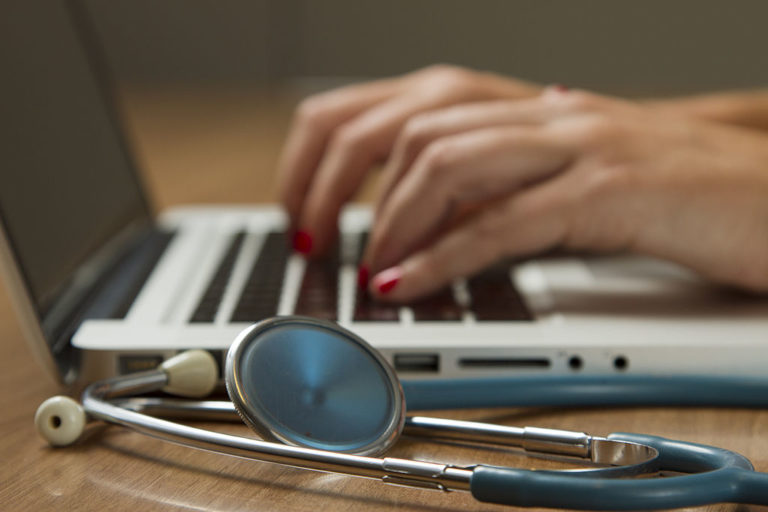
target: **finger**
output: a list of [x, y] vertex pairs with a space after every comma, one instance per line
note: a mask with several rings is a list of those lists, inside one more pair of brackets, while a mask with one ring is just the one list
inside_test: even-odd
[[370, 293], [383, 301], [406, 302], [438, 290], [457, 278], [469, 276], [502, 258], [536, 253], [558, 245], [565, 239], [569, 225], [568, 220], [570, 207], [569, 190], [564, 180], [555, 179], [519, 193], [482, 212], [437, 240], [434, 244], [415, 253], [402, 262], [375, 275], [369, 286]]
[[397, 137], [390, 157], [384, 169], [380, 191], [376, 204], [375, 212], [380, 212], [383, 205], [387, 200], [392, 190], [413, 163], [421, 151], [435, 140], [451, 135], [484, 128], [515, 124], [541, 124], [561, 115], [564, 107], [562, 102], [544, 101], [540, 98], [513, 101], [501, 100], [460, 105], [422, 114], [409, 120]]
[[408, 119], [421, 112], [427, 111], [455, 101], [462, 92], [431, 95], [417, 91], [411, 94], [403, 94], [380, 103], [338, 128], [330, 140], [307, 193], [299, 224], [301, 230], [311, 236], [312, 242], [311, 254], [322, 253], [336, 232], [338, 215], [343, 205], [359, 187], [367, 172], [374, 163], [383, 159], [389, 152], [400, 130]]
[[330, 135], [338, 126], [374, 105], [390, 98], [399, 92], [401, 85], [401, 79], [390, 79], [345, 87], [317, 95], [306, 100], [298, 107], [290, 129], [278, 165], [280, 198], [294, 225], [298, 222], [301, 208], [314, 172], [321, 158]]
[[547, 178], [561, 171], [573, 157], [573, 148], [563, 142], [550, 131], [537, 127], [503, 127], [478, 130], [441, 139], [429, 146], [419, 157], [410, 171], [394, 191], [373, 228], [365, 260], [373, 271], [393, 265], [415, 250], [432, 236], [449, 217], [455, 205], [468, 201], [480, 201], [502, 197], [530, 184]]

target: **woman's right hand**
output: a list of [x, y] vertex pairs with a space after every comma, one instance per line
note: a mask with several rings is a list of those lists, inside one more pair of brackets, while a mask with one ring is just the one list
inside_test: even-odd
[[768, 136], [764, 133], [662, 112], [646, 105], [587, 93], [553, 89], [528, 100], [482, 102], [447, 108], [422, 118], [420, 133], [401, 137], [387, 168], [389, 174], [363, 260], [374, 276], [368, 290], [376, 297], [402, 303], [432, 292], [457, 278], [469, 276], [500, 259], [530, 255], [557, 247], [598, 252], [628, 252], [654, 256], [683, 264], [715, 282], [768, 294]]
[[285, 145], [279, 167], [281, 200], [289, 215], [292, 228], [295, 233], [294, 248], [311, 256], [323, 253], [335, 237], [340, 210], [359, 188], [370, 168], [388, 157], [398, 136], [418, 114], [468, 102], [528, 98], [538, 94], [541, 88], [532, 84], [491, 74], [442, 65], [426, 68], [400, 77], [345, 87], [316, 95], [304, 100], [298, 108]]

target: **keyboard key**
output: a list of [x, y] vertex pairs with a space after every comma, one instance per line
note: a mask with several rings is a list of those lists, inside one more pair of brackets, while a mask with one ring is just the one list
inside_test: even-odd
[[231, 322], [255, 322], [276, 315], [282, 290], [285, 269], [290, 252], [285, 233], [272, 232], [267, 235], [258, 257], [253, 266], [244, 286], [231, 318]]
[[[386, 303], [378, 302], [372, 299], [365, 289], [361, 289], [356, 282], [355, 287], [355, 306], [353, 316], [353, 321], [358, 322], [399, 322], [399, 306]], [[358, 253], [356, 260], [359, 266], [368, 238], [368, 232], [361, 234], [359, 238]]]
[[451, 287], [447, 287], [433, 294], [408, 304], [411, 307], [415, 321], [458, 321], [462, 320], [463, 314], [463, 308], [456, 301]]
[[338, 242], [325, 258], [309, 260], [306, 265], [294, 313], [300, 315], [329, 320], [336, 320], [338, 308], [338, 293], [340, 258], [340, 248]]
[[468, 280], [468, 288], [471, 298], [471, 307], [477, 321], [532, 321], [533, 317], [524, 302], [520, 294], [514, 287], [509, 275], [511, 263], [502, 263], [493, 266]]
[[213, 322], [225, 291], [233, 268], [244, 239], [245, 233], [239, 231], [232, 239], [226, 252], [222, 258], [216, 271], [212, 277], [202, 297], [190, 319], [191, 323], [200, 323]]
[[399, 321], [399, 307], [394, 305], [387, 304], [375, 301], [363, 290], [358, 289], [357, 294], [353, 320], [357, 322], [395, 322]]

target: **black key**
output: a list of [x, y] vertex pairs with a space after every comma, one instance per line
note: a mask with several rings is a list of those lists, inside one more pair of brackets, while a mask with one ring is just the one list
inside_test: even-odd
[[[399, 321], [399, 307], [391, 304], [377, 302], [371, 298], [365, 289], [355, 286], [355, 304], [353, 316], [353, 321], [360, 322], [366, 322], [370, 321], [379, 322], [395, 322]], [[368, 233], [361, 233], [359, 241], [357, 263], [361, 260], [363, 251], [367, 242]]]
[[523, 300], [520, 294], [513, 285], [509, 274], [511, 263], [502, 263], [493, 266], [468, 280], [468, 287], [471, 298], [471, 307], [477, 321], [532, 321], [533, 317]]
[[357, 294], [353, 320], [359, 322], [365, 322], [369, 321], [378, 322], [395, 322], [399, 321], [399, 307], [390, 304], [378, 302], [374, 300], [363, 290], [358, 289]]
[[336, 320], [338, 308], [338, 293], [340, 258], [340, 247], [338, 242], [330, 253], [321, 259], [308, 260], [300, 288], [294, 314], [329, 320]]
[[258, 257], [255, 262], [247, 279], [231, 318], [231, 322], [254, 322], [276, 315], [278, 308], [288, 256], [290, 255], [285, 233], [272, 232], [267, 235]]
[[450, 287], [446, 287], [436, 293], [408, 304], [412, 309], [415, 321], [459, 321], [462, 319], [463, 309], [455, 300], [453, 292]]
[[216, 271], [212, 277], [202, 297], [190, 319], [190, 322], [197, 323], [213, 322], [219, 307], [238, 254], [242, 245], [245, 234], [244, 232], [238, 232], [232, 239], [226, 252], [222, 258]]

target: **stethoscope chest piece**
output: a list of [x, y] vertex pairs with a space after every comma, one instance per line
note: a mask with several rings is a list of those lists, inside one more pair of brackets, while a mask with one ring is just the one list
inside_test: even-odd
[[249, 327], [238, 336], [228, 352], [225, 368], [225, 380], [228, 393], [238, 413], [247, 424], [266, 439], [278, 440], [287, 444], [360, 455], [376, 455], [384, 452], [397, 440], [405, 421], [405, 403], [401, 386], [392, 369], [383, 357], [360, 338], [336, 325], [304, 317], [277, 317]]

